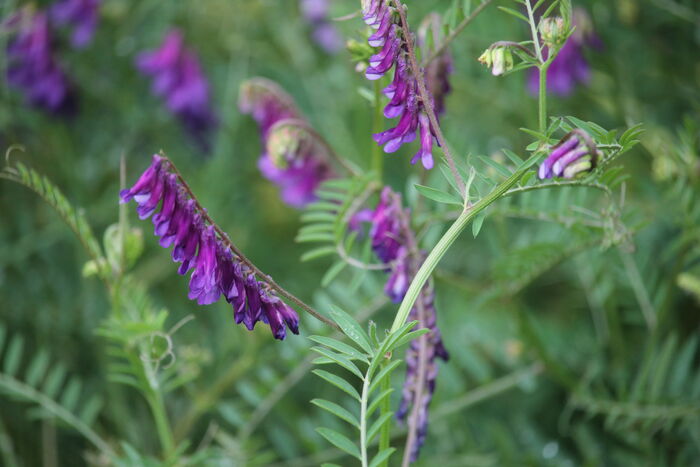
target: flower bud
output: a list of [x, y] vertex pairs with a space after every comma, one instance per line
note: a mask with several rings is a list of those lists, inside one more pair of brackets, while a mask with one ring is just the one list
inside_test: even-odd
[[365, 43], [360, 42], [353, 39], [351, 39], [346, 42], [346, 48], [350, 54], [352, 61], [357, 62], [365, 62], [375, 53], [374, 49], [365, 42]]
[[498, 76], [502, 75], [506, 72], [512, 70], [513, 66], [513, 60], [512, 53], [509, 48], [505, 47], [498, 47], [492, 50], [492, 73], [494, 76]]
[[544, 43], [548, 47], [556, 47], [562, 45], [566, 40], [567, 34], [566, 25], [562, 17], [553, 17], [551, 18], [546, 18], [542, 19], [539, 25], [539, 30]]

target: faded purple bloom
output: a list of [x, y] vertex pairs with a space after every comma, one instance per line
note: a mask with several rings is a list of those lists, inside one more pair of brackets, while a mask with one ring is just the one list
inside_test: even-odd
[[411, 74], [408, 64], [406, 40], [403, 36], [397, 23], [398, 19], [393, 7], [385, 0], [369, 0], [363, 10], [363, 18], [366, 24], [377, 30], [367, 39], [370, 46], [382, 48], [371, 57], [365, 75], [368, 80], [377, 80], [381, 78], [393, 68], [394, 72], [392, 83], [382, 91], [391, 101], [385, 106], [384, 115], [388, 118], [400, 118], [396, 126], [373, 136], [376, 142], [384, 147], [386, 153], [396, 152], [403, 144], [415, 140], [419, 125], [422, 136], [420, 150], [410, 161], [415, 164], [419, 159], [427, 170], [433, 167], [432, 142], [434, 131], [425, 111], [425, 105], [418, 95], [416, 78]]
[[449, 81], [449, 75], [453, 73], [454, 68], [452, 56], [447, 52], [432, 61], [426, 68], [425, 75], [426, 85], [434, 100], [434, 108], [436, 115], [440, 116], [444, 114], [445, 110], [445, 98], [451, 92], [452, 88]]
[[[419, 320], [418, 329], [425, 328], [431, 330], [428, 334], [412, 341], [406, 353], [407, 373], [403, 388], [401, 401], [396, 415], [398, 419], [405, 422], [412, 415], [408, 414], [412, 407], [416, 409], [415, 438], [411, 453], [411, 462], [416, 461], [427, 434], [428, 428], [428, 411], [436, 386], [436, 381], [438, 372], [437, 359], [448, 360], [449, 356], [443, 344], [441, 334], [436, 324], [436, 312], [434, 304], [434, 289], [427, 284], [418, 296], [417, 301], [409, 316], [410, 320]], [[423, 354], [425, 360], [421, 366], [421, 345], [426, 345]], [[421, 379], [420, 374], [420, 368], [424, 368], [425, 373]]]
[[98, 22], [99, 16], [100, 0], [59, 0], [51, 6], [51, 19], [58, 25], [68, 25], [72, 27], [71, 43], [76, 48], [80, 48], [84, 47], [91, 41]]
[[42, 11], [34, 11], [29, 7], [25, 7], [10, 17], [2, 26], [2, 30], [9, 30], [13, 35], [8, 42], [7, 49], [7, 80], [9, 85], [22, 91], [31, 105], [56, 113], [68, 113], [73, 110], [74, 102], [65, 73], [59, 66], [53, 53], [52, 43], [53, 39], [47, 14]]
[[281, 340], [285, 338], [287, 328], [298, 335], [298, 318], [297, 313], [279, 299], [264, 280], [259, 282], [251, 268], [231, 252], [213, 225], [209, 225], [203, 220], [202, 210], [172, 172], [170, 162], [161, 156], [154, 155], [152, 163], [130, 189], [122, 190], [120, 194], [121, 202], [125, 203], [133, 199], [138, 204], [137, 211], [142, 220], [152, 215], [155, 236], [160, 237], [160, 245], [166, 248], [173, 246], [172, 259], [181, 263], [177, 273], [184, 274], [193, 269], [190, 279], [188, 297], [201, 305], [213, 304], [223, 295], [233, 308], [235, 323], [244, 323], [249, 330], [253, 329], [258, 321], [269, 324], [274, 337]]
[[338, 52], [343, 46], [343, 41], [337, 29], [328, 18], [329, 12], [328, 0], [300, 0], [300, 6], [303, 16], [313, 29], [312, 35], [316, 43], [328, 53], [331, 54]]
[[390, 187], [385, 187], [382, 191], [379, 203], [376, 207], [372, 216], [370, 235], [373, 249], [378, 258], [384, 263], [390, 263], [399, 257], [399, 251], [402, 245], [406, 242], [404, 229], [409, 228], [405, 224], [402, 218], [401, 213], [402, 208], [400, 195], [393, 192]]
[[598, 152], [595, 143], [587, 133], [580, 129], [576, 129], [564, 136], [556, 145], [552, 147], [552, 151], [540, 166], [538, 173], [539, 178], [543, 179], [556, 177], [573, 178], [579, 174], [585, 172], [592, 170], [596, 165], [598, 157]]
[[178, 118], [203, 150], [208, 151], [210, 147], [210, 133], [215, 129], [217, 122], [210, 105], [208, 85], [202, 71], [196, 54], [185, 47], [182, 33], [177, 30], [171, 30], [166, 36], [159, 49], [139, 54], [136, 60], [136, 64], [139, 70], [153, 79], [152, 86], [152, 92], [165, 100], [167, 108]]
[[[573, 24], [576, 28], [559, 52], [547, 71], [547, 88], [549, 92], [562, 96], [570, 95], [578, 84], [586, 85], [590, 80], [590, 67], [584, 55], [584, 51], [588, 48], [593, 47], [599, 48], [601, 44], [600, 40], [593, 30], [591, 21], [589, 16], [584, 10], [576, 8], [573, 15]], [[539, 73], [537, 69], [532, 69], [528, 76], [528, 88], [533, 95], [537, 95], [539, 88]]]
[[[335, 177], [333, 170], [316, 144], [295, 144], [301, 136], [293, 132], [285, 133], [284, 146], [278, 152], [284, 152], [286, 157], [272, 157], [268, 150], [269, 141], [275, 125], [293, 121], [306, 125], [295, 106], [292, 98], [274, 82], [261, 78], [254, 78], [242, 83], [239, 98], [239, 107], [241, 112], [249, 114], [255, 119], [259, 127], [263, 151], [258, 162], [258, 166], [264, 176], [280, 188], [282, 200], [290, 206], [301, 208], [316, 200], [315, 191], [323, 181]], [[286, 151], [288, 146], [294, 150]]]

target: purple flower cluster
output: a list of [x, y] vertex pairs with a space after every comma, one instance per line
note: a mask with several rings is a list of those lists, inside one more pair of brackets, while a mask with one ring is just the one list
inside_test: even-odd
[[[592, 23], [588, 14], [583, 9], [574, 9], [573, 24], [576, 28], [559, 52], [547, 71], [547, 88], [550, 92], [562, 96], [570, 95], [578, 84], [586, 85], [590, 80], [590, 67], [584, 55], [584, 51], [590, 47], [599, 48], [601, 43], [597, 35], [593, 32]], [[534, 95], [538, 94], [539, 84], [539, 73], [537, 69], [533, 69], [530, 73], [528, 79], [528, 85], [530, 92]]]
[[434, 166], [432, 150], [435, 132], [425, 111], [425, 104], [421, 101], [416, 80], [411, 73], [408, 63], [406, 41], [414, 39], [404, 37], [397, 22], [397, 14], [387, 0], [368, 0], [363, 11], [364, 22], [376, 30], [367, 40], [372, 47], [382, 47], [379, 51], [369, 59], [369, 66], [364, 73], [368, 80], [378, 80], [394, 67], [393, 82], [382, 91], [390, 100], [383, 111], [386, 118], [400, 118], [396, 127], [374, 135], [375, 142], [384, 146], [385, 153], [392, 153], [398, 150], [402, 144], [415, 140], [419, 130], [420, 134], [421, 150], [412, 158], [411, 163], [415, 163], [420, 160], [426, 169], [430, 169]]
[[579, 174], [592, 170], [596, 165], [598, 158], [598, 151], [595, 143], [589, 135], [584, 131], [579, 129], [575, 129], [566, 135], [553, 147], [551, 152], [541, 165], [539, 169], [538, 175], [540, 179], [552, 178], [554, 177], [573, 178]]
[[303, 121], [291, 97], [275, 83], [262, 78], [254, 78], [242, 84], [239, 99], [240, 112], [250, 114], [258, 124], [262, 141], [263, 151], [258, 162], [258, 166], [264, 176], [280, 188], [282, 200], [290, 206], [301, 208], [316, 200], [315, 191], [323, 181], [336, 176], [325, 158], [319, 156], [314, 146], [299, 145], [299, 151], [283, 161], [274, 160], [267, 151], [268, 141], [273, 126], [292, 119]]
[[[415, 440], [412, 446], [411, 457], [411, 462], [416, 461], [421, 448], [425, 441], [428, 429], [428, 409], [435, 391], [438, 372], [437, 358], [448, 361], [449, 355], [444, 346], [440, 332], [436, 324], [436, 310], [434, 304], [434, 289], [427, 284], [419, 295], [416, 303], [409, 316], [409, 320], [420, 320], [419, 328], [427, 328], [431, 331], [421, 338], [412, 340], [406, 353], [407, 374], [402, 393], [402, 398], [396, 415], [399, 420], [405, 421], [409, 415], [410, 408], [418, 405], [417, 414]], [[421, 351], [421, 339], [426, 339], [424, 375], [421, 382], [419, 378]]]
[[[410, 314], [410, 320], [419, 320], [419, 328], [427, 328], [431, 330], [423, 339], [427, 339], [426, 346], [424, 378], [420, 378], [420, 339], [412, 341], [406, 354], [407, 376], [403, 390], [403, 394], [397, 416], [401, 420], [405, 420], [410, 408], [419, 404], [416, 438], [411, 455], [412, 461], [416, 459], [427, 434], [428, 418], [428, 408], [435, 390], [437, 371], [436, 358], [446, 361], [449, 357], [436, 324], [436, 311], [434, 305], [434, 289], [427, 284], [421, 291]], [[389, 187], [385, 187], [381, 193], [380, 200], [372, 216], [370, 233], [373, 251], [381, 261], [389, 266], [390, 275], [385, 287], [385, 293], [395, 302], [400, 302], [404, 297], [412, 279], [415, 275], [420, 258], [415, 258], [409, 251], [412, 234], [408, 224], [409, 212], [402, 209], [400, 196], [392, 191]]]
[[210, 134], [215, 128], [218, 123], [210, 106], [208, 84], [195, 53], [185, 47], [184, 41], [181, 31], [171, 29], [158, 49], [142, 53], [136, 58], [136, 65], [141, 72], [152, 78], [152, 92], [165, 100], [167, 108], [178, 118], [204, 151], [208, 151], [210, 147]]
[[71, 40], [72, 45], [76, 48], [83, 48], [91, 41], [98, 23], [99, 15], [100, 0], [60, 0], [51, 6], [51, 19], [58, 25], [70, 25], [73, 29]]
[[125, 203], [133, 199], [138, 204], [137, 211], [140, 218], [145, 219], [153, 215], [154, 234], [160, 238], [159, 244], [165, 248], [173, 246], [172, 259], [180, 264], [177, 272], [182, 275], [193, 269], [190, 279], [188, 297], [201, 305], [213, 304], [223, 295], [233, 308], [235, 322], [244, 324], [249, 330], [253, 330], [258, 320], [270, 325], [274, 338], [282, 340], [286, 335], [286, 327], [297, 335], [299, 321], [297, 313], [276, 296], [267, 283], [257, 280], [255, 274], [241, 259], [234, 255], [217, 233], [214, 225], [208, 225], [202, 210], [172, 171], [170, 161], [155, 154], [151, 165], [141, 176], [134, 186], [120, 193], [121, 202]]
[[328, 0], [301, 0], [300, 6], [303, 16], [313, 29], [312, 36], [316, 43], [325, 51], [330, 54], [338, 52], [343, 47], [343, 41], [338, 31], [328, 18], [329, 12], [329, 7]]
[[48, 15], [42, 11], [34, 11], [29, 7], [25, 7], [14, 14], [5, 22], [2, 29], [7, 29], [14, 33], [7, 44], [7, 79], [9, 85], [22, 91], [31, 105], [56, 113], [66, 113], [72, 110], [74, 101], [66, 75], [58, 64], [54, 55], [52, 35]]

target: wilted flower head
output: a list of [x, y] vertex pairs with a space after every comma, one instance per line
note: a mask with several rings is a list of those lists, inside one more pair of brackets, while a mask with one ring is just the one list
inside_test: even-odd
[[250, 114], [258, 124], [264, 150], [258, 162], [258, 166], [265, 177], [279, 186], [283, 201], [292, 206], [300, 208], [315, 200], [315, 191], [322, 182], [335, 176], [329, 161], [328, 148], [320, 142], [320, 138], [301, 117], [291, 97], [275, 83], [262, 78], [254, 78], [242, 83], [239, 98], [239, 107], [242, 112]]
[[418, 92], [416, 78], [412, 75], [408, 64], [406, 40], [413, 40], [413, 38], [405, 38], [401, 33], [396, 12], [393, 6], [387, 0], [367, 0], [363, 5], [363, 18], [366, 24], [376, 31], [368, 37], [368, 44], [373, 47], [382, 47], [379, 51], [370, 57], [369, 65], [365, 71], [366, 78], [370, 80], [378, 80], [393, 68], [394, 72], [393, 82], [382, 91], [390, 100], [383, 111], [386, 118], [400, 118], [396, 127], [374, 135], [375, 142], [384, 146], [385, 153], [394, 153], [405, 143], [413, 142], [420, 130], [421, 150], [412, 158], [411, 163], [415, 163], [420, 160], [426, 169], [431, 169], [434, 165], [432, 151], [435, 133], [425, 111], [425, 104], [421, 99]]
[[538, 174], [539, 178], [543, 179], [555, 177], [573, 178], [579, 174], [585, 172], [592, 170], [596, 165], [599, 156], [595, 143], [589, 135], [584, 131], [579, 129], [575, 129], [562, 138], [552, 149], [551, 153], [540, 166]]
[[339, 32], [329, 19], [329, 7], [328, 0], [300, 0], [300, 6], [303, 16], [313, 29], [313, 37], [316, 43], [328, 53], [336, 53], [342, 48], [343, 42]]
[[12, 33], [7, 45], [7, 80], [9, 85], [22, 91], [29, 103], [37, 107], [53, 112], [71, 112], [74, 102], [65, 73], [59, 66], [54, 55], [53, 46], [53, 39], [47, 14], [42, 11], [34, 11], [29, 7], [25, 7], [14, 14], [1, 26], [2, 30], [8, 30]]
[[51, 18], [57, 25], [68, 25], [72, 27], [73, 31], [71, 37], [71, 42], [74, 47], [81, 48], [87, 45], [91, 40], [95, 31], [99, 17], [100, 0], [59, 0], [51, 6]]
[[[590, 79], [590, 67], [584, 55], [586, 49], [592, 47], [600, 47], [600, 40], [593, 30], [590, 17], [583, 9], [575, 8], [573, 14], [572, 22], [575, 27], [574, 31], [560, 50], [557, 56], [548, 68], [547, 75], [547, 89], [552, 93], [563, 96], [571, 94], [577, 84], [587, 84]], [[539, 86], [539, 73], [537, 69], [533, 69], [529, 75], [528, 87], [532, 94], [537, 94]]]
[[154, 154], [151, 164], [141, 176], [134, 186], [120, 193], [121, 203], [133, 200], [138, 204], [137, 211], [141, 220], [152, 216], [155, 236], [160, 237], [160, 245], [165, 248], [173, 246], [172, 259], [181, 264], [177, 272], [183, 275], [193, 268], [190, 280], [188, 297], [201, 305], [211, 304], [219, 300], [222, 295], [233, 306], [235, 323], [244, 323], [250, 331], [259, 320], [269, 325], [275, 338], [284, 340], [287, 328], [298, 335], [298, 317], [295, 311], [279, 299], [265, 280], [259, 280], [249, 265], [233, 253], [227, 244], [228, 240], [211, 222], [205, 212], [191, 196], [190, 192], [176, 174], [169, 160]]
[[185, 47], [182, 33], [177, 30], [171, 30], [166, 36], [158, 49], [140, 54], [135, 61], [139, 71], [153, 78], [152, 87], [153, 93], [165, 100], [167, 108], [178, 118], [200, 146], [207, 152], [210, 146], [210, 134], [216, 126], [216, 119], [210, 106], [208, 84], [203, 74], [196, 54]]

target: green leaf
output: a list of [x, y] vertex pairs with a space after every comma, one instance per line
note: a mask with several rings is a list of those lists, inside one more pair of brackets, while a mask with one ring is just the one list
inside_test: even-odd
[[529, 20], [524, 15], [519, 12], [507, 7], [499, 6], [498, 9], [515, 17], [529, 24]]
[[357, 349], [345, 343], [329, 337], [319, 336], [314, 335], [308, 338], [313, 341], [328, 347], [334, 350], [347, 355], [352, 358], [360, 360], [366, 363], [368, 363], [366, 356]]
[[430, 330], [426, 328], [422, 328], [415, 331], [409, 333], [396, 340], [396, 342], [393, 346], [392, 351], [400, 347], [421, 336], [430, 332]]
[[483, 225], [483, 223], [486, 217], [486, 211], [482, 211], [481, 213], [476, 216], [472, 223], [472, 232], [475, 239], [478, 235]]
[[534, 171], [527, 171], [523, 176], [520, 181], [520, 185], [523, 186], [527, 186], [527, 182], [537, 173]]
[[66, 369], [62, 364], [58, 364], [53, 366], [48, 375], [42, 388], [42, 390], [47, 396], [51, 398], [55, 398], [63, 382], [66, 375]]
[[348, 382], [341, 377], [329, 372], [324, 370], [316, 369], [312, 371], [312, 372], [326, 381], [340, 389], [358, 401], [362, 400], [357, 390]]
[[380, 385], [381, 381], [384, 377], [388, 375], [402, 363], [403, 360], [397, 359], [382, 367], [375, 377], [373, 378], [369, 388], [369, 395]]
[[304, 262], [313, 260], [327, 255], [336, 254], [336, 246], [323, 246], [325, 247], [320, 247], [309, 251], [305, 253], [301, 256], [301, 261]]
[[379, 394], [371, 403], [368, 407], [366, 413], [366, 417], [370, 417], [375, 410], [377, 409], [384, 399], [386, 399], [395, 390], [392, 388], [388, 388]]
[[363, 375], [361, 371], [351, 361], [351, 360], [344, 356], [331, 351], [325, 348], [321, 347], [312, 347], [312, 350], [333, 361], [362, 379]]
[[22, 337], [16, 334], [10, 341], [5, 357], [3, 372], [11, 376], [14, 376], [19, 368], [21, 359], [24, 341]]
[[62, 405], [71, 412], [74, 411], [77, 406], [80, 399], [82, 384], [78, 378], [71, 378], [68, 383], [61, 397], [61, 405]]
[[524, 161], [517, 154], [512, 151], [507, 149], [503, 149], [503, 152], [514, 165], [515, 167], [519, 167]]
[[94, 396], [87, 401], [87, 403], [82, 406], [82, 410], [79, 412], [78, 417], [81, 420], [87, 425], [92, 425], [102, 407], [102, 399], [98, 396]]
[[397, 449], [390, 447], [383, 450], [378, 453], [372, 460], [369, 467], [377, 467], [389, 459], [389, 458]]
[[338, 307], [332, 305], [330, 314], [331, 318], [337, 323], [346, 335], [360, 346], [367, 354], [372, 355], [372, 348], [369, 343], [369, 339], [366, 333], [353, 317]]
[[479, 156], [479, 159], [487, 165], [491, 167], [497, 171], [501, 175], [507, 178], [511, 176], [512, 172], [504, 166], [498, 162], [489, 157], [485, 156]]
[[321, 286], [325, 288], [345, 269], [348, 264], [345, 261], [341, 260], [332, 265], [324, 275], [321, 281]]
[[45, 349], [41, 349], [36, 354], [27, 370], [25, 381], [32, 387], [36, 387], [47, 370], [49, 363], [49, 354]]
[[333, 402], [322, 399], [311, 399], [311, 403], [333, 414], [334, 415], [359, 429], [360, 427], [359, 422], [355, 416], [347, 410], [339, 405]]
[[370, 428], [367, 433], [367, 442], [371, 442], [375, 436], [379, 433], [379, 431], [383, 425], [387, 423], [392, 417], [394, 413], [391, 411], [383, 414], [374, 422]]
[[427, 198], [440, 203], [447, 204], [456, 205], [461, 207], [463, 203], [461, 199], [455, 195], [450, 193], [439, 190], [426, 186], [416, 184], [415, 187], [420, 194]]
[[335, 446], [350, 455], [358, 459], [361, 459], [360, 451], [355, 444], [342, 434], [328, 428], [319, 427], [315, 430], [328, 441]]
[[299, 243], [318, 242], [334, 242], [335, 238], [334, 234], [325, 232], [313, 232], [311, 233], [306, 233], [300, 234], [295, 238], [295, 242]]

